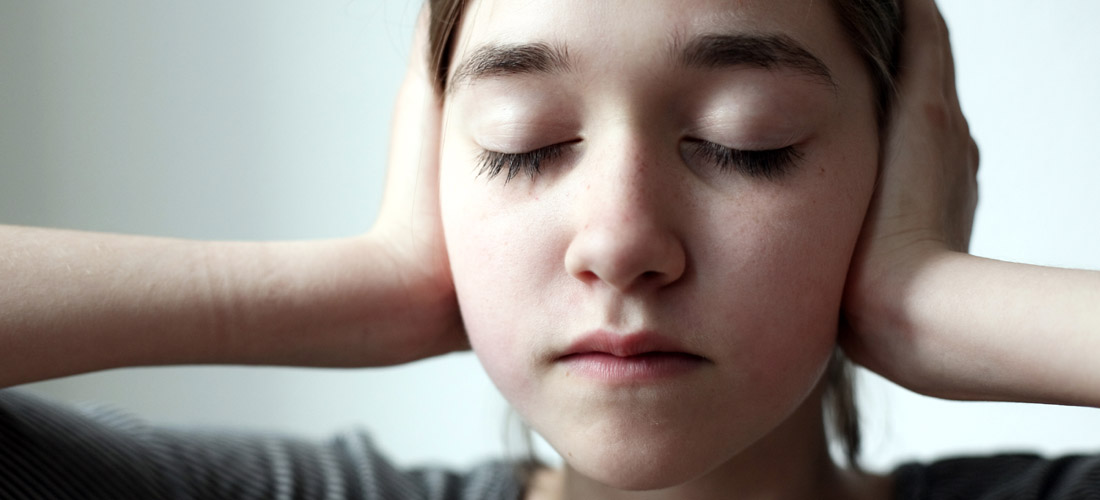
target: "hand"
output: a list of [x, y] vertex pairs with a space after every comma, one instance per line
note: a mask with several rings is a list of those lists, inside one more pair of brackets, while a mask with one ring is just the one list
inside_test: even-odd
[[163, 238], [0, 226], [0, 321], [0, 387], [97, 370], [130, 366], [209, 363], [354, 367], [392, 365], [469, 347], [461, 320], [443, 240], [438, 201], [438, 155], [441, 107], [428, 75], [424, 56], [427, 16], [422, 17], [409, 69], [396, 106], [387, 183], [381, 215], [371, 233], [355, 238], [320, 241], [264, 242], [205, 242]]
[[394, 336], [392, 347], [393, 362], [403, 362], [462, 349], [469, 348], [459, 311], [444, 241], [439, 206], [439, 155], [442, 101], [435, 91], [427, 64], [426, 52], [428, 21], [428, 8], [423, 8], [419, 19], [406, 75], [400, 90], [391, 124], [392, 132], [384, 197], [379, 217], [367, 238], [387, 256], [399, 286], [384, 301], [396, 314], [392, 321]]
[[898, 81], [898, 96], [886, 133], [877, 188], [860, 238], [846, 284], [844, 311], [849, 329], [841, 334], [841, 343], [850, 358], [892, 380], [913, 388], [925, 367], [917, 367], [913, 346], [917, 339], [907, 337], [906, 318], [899, 314], [907, 297], [906, 292], [920, 277], [923, 269], [951, 252], [967, 252], [977, 197], [978, 150], [957, 99], [953, 59], [946, 25], [933, 0], [904, 0], [903, 7], [904, 25]]

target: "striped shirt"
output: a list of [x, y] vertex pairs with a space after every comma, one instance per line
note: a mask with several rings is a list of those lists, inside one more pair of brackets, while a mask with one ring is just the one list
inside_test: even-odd
[[[154, 427], [122, 413], [105, 410], [76, 410], [16, 391], [0, 390], [0, 500], [42, 499], [293, 499], [342, 500], [346, 499], [515, 500], [522, 497], [523, 486], [514, 466], [506, 462], [491, 462], [461, 473], [433, 468], [399, 470], [378, 453], [364, 432], [344, 433], [324, 442], [313, 442], [272, 435], [171, 430]], [[909, 464], [896, 469], [896, 500], [1100, 499], [1100, 457], [1072, 457], [1050, 460], [1030, 455], [1004, 455], [992, 457], [948, 460], [929, 465]]]

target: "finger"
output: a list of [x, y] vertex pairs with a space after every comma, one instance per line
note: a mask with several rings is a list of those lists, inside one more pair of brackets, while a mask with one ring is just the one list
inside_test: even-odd
[[933, 1], [940, 29], [939, 41], [938, 46], [941, 53], [942, 68], [944, 73], [943, 83], [944, 89], [944, 95], [947, 96], [952, 103], [958, 103], [956, 69], [954, 55], [950, 40], [950, 29], [942, 13]]
[[975, 176], [978, 172], [980, 167], [980, 149], [975, 139], [971, 136], [969, 145], [970, 151], [970, 156], [971, 168]]
[[899, 71], [903, 87], [913, 87], [912, 80], [920, 81], [920, 76], [930, 71], [939, 71], [943, 65], [943, 56], [944, 26], [941, 22], [938, 10], [933, 0], [903, 0], [903, 27], [901, 52], [899, 63]]
[[441, 109], [428, 69], [426, 50], [429, 13], [426, 7], [420, 11], [405, 77], [398, 94], [391, 121], [391, 133], [385, 187], [379, 219], [379, 224], [416, 225], [410, 217], [432, 216], [437, 210], [434, 186], [438, 179], [437, 159]]

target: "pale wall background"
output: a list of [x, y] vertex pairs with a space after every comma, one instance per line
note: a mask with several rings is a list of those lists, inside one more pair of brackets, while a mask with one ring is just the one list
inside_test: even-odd
[[[347, 0], [150, 2], [146, 0], [0, 0], [0, 222], [209, 239], [293, 239], [344, 236], [365, 231], [375, 215], [381, 190], [388, 120], [418, 5], [414, 0]], [[1100, 3], [1085, 1], [943, 0], [943, 9], [953, 31], [962, 101], [982, 150], [981, 197], [972, 250], [983, 256], [1048, 265], [1100, 268], [1100, 163], [1096, 151], [1100, 127], [1100, 36], [1094, 28]], [[108, 403], [165, 424], [238, 427], [319, 437], [354, 426], [366, 427], [395, 460], [404, 464], [430, 462], [462, 466], [505, 453], [501, 438], [506, 408], [471, 354], [457, 354], [396, 368], [367, 370], [194, 367], [119, 370], [30, 385], [28, 389], [66, 400]], [[867, 462], [879, 470], [903, 460], [1020, 449], [1049, 453], [1100, 450], [1100, 409], [948, 402], [919, 397], [866, 374], [862, 394], [868, 438]]]

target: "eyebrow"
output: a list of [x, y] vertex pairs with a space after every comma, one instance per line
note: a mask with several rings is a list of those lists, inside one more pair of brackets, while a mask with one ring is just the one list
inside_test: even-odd
[[[720, 69], [748, 66], [771, 70], [785, 68], [800, 72], [825, 85], [835, 93], [838, 87], [827, 65], [792, 38], [781, 34], [706, 34], [693, 37], [686, 42], [675, 36], [669, 48], [672, 59], [685, 68]], [[493, 43], [479, 47], [457, 66], [447, 88], [448, 95], [462, 84], [472, 84], [482, 79], [495, 77], [530, 74], [558, 74], [572, 70], [575, 66], [565, 46], [538, 42], [534, 43], [505, 44]]]
[[672, 54], [682, 66], [689, 68], [718, 69], [742, 66], [756, 67], [770, 70], [775, 69], [791, 69], [802, 73], [829, 87], [835, 93], [838, 87], [827, 65], [791, 37], [780, 34], [705, 34], [691, 38], [686, 43], [675, 37], [671, 47]]
[[448, 86], [448, 92], [464, 83], [471, 83], [484, 78], [512, 75], [529, 74], [553, 74], [571, 71], [573, 66], [566, 48], [560, 45], [553, 45], [540, 43], [508, 44], [491, 44], [480, 47], [458, 65]]

